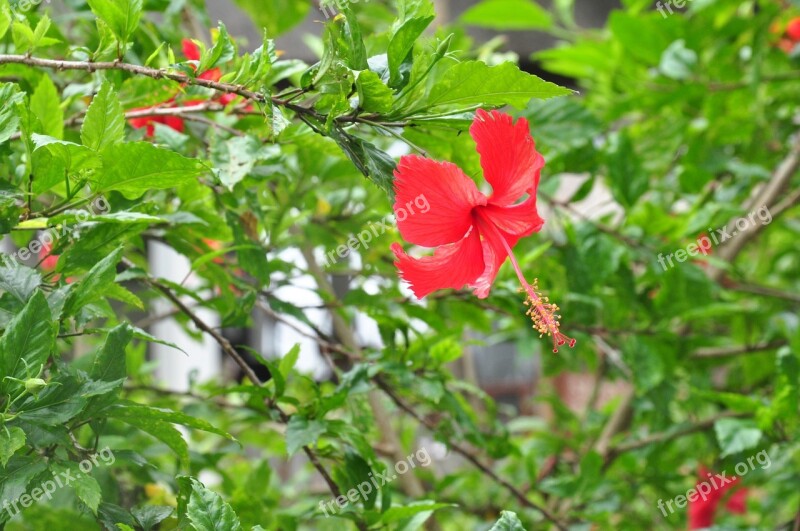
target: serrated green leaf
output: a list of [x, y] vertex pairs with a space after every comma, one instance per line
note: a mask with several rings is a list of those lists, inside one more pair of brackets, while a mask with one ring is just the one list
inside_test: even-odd
[[293, 415], [288, 424], [286, 432], [286, 446], [288, 455], [291, 456], [303, 447], [315, 443], [320, 436], [326, 432], [327, 428], [325, 422], [318, 420], [311, 420], [299, 415]]
[[7, 83], [0, 83], [0, 101], [5, 102], [0, 109], [0, 145], [6, 141], [17, 132], [19, 124], [20, 118], [16, 110], [16, 105], [24, 99], [24, 95], [19, 90], [17, 84]]
[[120, 247], [114, 251], [94, 266], [80, 282], [74, 284], [67, 297], [62, 310], [63, 315], [69, 316], [73, 315], [84, 306], [102, 298], [105, 293], [105, 288], [113, 284], [116, 276], [116, 266], [119, 262], [122, 256], [123, 249]]
[[187, 516], [197, 531], [241, 531], [242, 528], [238, 517], [230, 505], [226, 502], [216, 493], [208, 489], [196, 480], [192, 478], [192, 490], [187, 507]]
[[81, 140], [83, 145], [95, 151], [99, 151], [110, 145], [121, 142], [124, 138], [125, 119], [123, 109], [111, 84], [106, 80], [94, 97], [87, 111], [85, 120], [81, 128]]
[[111, 330], [108, 334], [105, 341], [96, 356], [89, 374], [92, 379], [102, 381], [115, 381], [127, 377], [125, 349], [133, 336], [133, 329], [128, 325], [123, 323]]
[[479, 61], [465, 61], [451, 66], [432, 87], [427, 97], [420, 103], [415, 112], [446, 106], [465, 108], [473, 106], [496, 106], [509, 105], [523, 109], [531, 99], [544, 99], [571, 94], [570, 90], [559, 86], [522, 71], [513, 63], [508, 62], [495, 66], [489, 66]]
[[174, 188], [191, 181], [206, 171], [200, 161], [184, 157], [172, 151], [159, 148], [147, 142], [137, 142], [109, 146], [102, 152], [103, 166], [103, 173], [95, 186], [97, 192], [118, 191], [129, 199], [137, 199], [150, 190]]
[[371, 71], [363, 71], [358, 76], [356, 83], [359, 99], [359, 105], [365, 112], [383, 113], [387, 113], [391, 110], [393, 102], [393, 91], [383, 83], [378, 75]]
[[96, 15], [105, 22], [120, 42], [124, 45], [129, 41], [129, 39], [138, 28], [140, 19], [142, 14], [142, 0], [86, 0], [94, 13]]
[[59, 140], [63, 138], [64, 128], [64, 115], [60, 105], [61, 103], [59, 94], [50, 76], [44, 74], [30, 99], [30, 108], [41, 124], [41, 132], [46, 135], [53, 137]]
[[755, 422], [749, 419], [740, 419], [726, 418], [718, 420], [715, 424], [714, 427], [718, 442], [722, 451], [721, 457], [732, 455], [757, 446], [760, 441], [762, 436], [762, 432], [757, 426]]
[[286, 379], [298, 360], [300, 352], [300, 344], [296, 343], [281, 359], [279, 363], [279, 369], [285, 380]]
[[546, 29], [552, 26], [552, 18], [548, 12], [532, 0], [485, 0], [466, 10], [460, 17], [460, 22], [469, 25], [506, 31], [511, 30], [523, 30]]
[[[51, 314], [47, 301], [41, 291], [37, 290], [27, 303], [21, 312], [12, 319], [0, 340], [0, 375], [13, 377], [21, 379], [35, 376], [41, 367], [47, 360], [55, 345], [56, 331], [56, 326], [51, 320]], [[5, 394], [6, 390], [11, 383], [7, 380], [3, 380], [0, 384], [0, 394]], [[25, 372], [30, 370], [32, 374]]]
[[231, 440], [236, 440], [233, 436], [225, 431], [216, 427], [204, 420], [190, 416], [184, 413], [161, 408], [150, 407], [130, 402], [122, 402], [114, 406], [115, 407], [109, 412], [109, 416], [125, 420], [136, 418], [137, 419], [150, 419], [183, 425], [192, 428], [216, 434]]
[[490, 531], [527, 531], [524, 527], [515, 512], [507, 511], [501, 511], [501, 518], [491, 527]]
[[18, 427], [12, 427], [5, 429], [0, 429], [0, 464], [5, 468], [10, 458], [13, 456], [16, 451], [24, 446], [26, 441], [26, 436], [24, 431]]

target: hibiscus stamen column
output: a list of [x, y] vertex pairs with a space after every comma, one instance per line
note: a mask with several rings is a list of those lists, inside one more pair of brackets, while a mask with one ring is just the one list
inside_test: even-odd
[[526, 314], [531, 317], [533, 328], [539, 332], [541, 337], [545, 335], [552, 337], [554, 347], [552, 352], [557, 353], [559, 347], [567, 343], [569, 347], [574, 347], [576, 340], [560, 332], [560, 316], [556, 313], [560, 309], [556, 304], [550, 303], [548, 297], [542, 297], [538, 289], [538, 279], [534, 279], [533, 285], [529, 284], [525, 278], [514, 255], [505, 238], [497, 231], [493, 231], [502, 243], [522, 286], [522, 290], [528, 295], [525, 304], [528, 308]]

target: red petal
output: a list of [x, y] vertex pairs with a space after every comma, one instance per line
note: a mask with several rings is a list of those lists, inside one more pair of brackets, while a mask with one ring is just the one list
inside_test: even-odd
[[[482, 240], [485, 268], [483, 272], [474, 282], [470, 283], [470, 288], [473, 288], [473, 292], [479, 299], [487, 298], [500, 268], [507, 258], [505, 250], [499, 242], [491, 242], [487, 239]], [[511, 249], [514, 247], [520, 238], [519, 236], [514, 236], [503, 234]]]
[[394, 174], [395, 202], [393, 206], [399, 231], [406, 241], [426, 247], [435, 247], [461, 240], [472, 225], [471, 214], [473, 207], [486, 204], [486, 197], [479, 192], [473, 181], [466, 176], [456, 165], [448, 162], [438, 162], [418, 156], [411, 155], [402, 157]]
[[397, 259], [395, 263], [399, 270], [401, 278], [407, 282], [414, 293], [420, 299], [434, 291], [449, 288], [458, 289], [475, 280], [484, 269], [483, 254], [479, 233], [473, 230], [457, 243], [438, 247], [432, 256], [428, 256], [417, 259], [408, 256], [398, 243], [394, 243], [391, 247]]
[[488, 199], [491, 203], [499, 205], [512, 205], [527, 191], [534, 195], [538, 186], [541, 169], [544, 165], [544, 158], [536, 151], [534, 141], [530, 133], [528, 121], [520, 117], [514, 125], [511, 115], [495, 111], [488, 113], [480, 108], [470, 129], [470, 134], [477, 144], [485, 179], [492, 185], [493, 195]]
[[138, 118], [132, 118], [128, 120], [130, 125], [134, 128], [138, 129], [144, 127], [145, 127], [151, 123], [153, 119], [152, 117], [140, 117]]
[[538, 214], [536, 206], [536, 195], [531, 195], [528, 199], [521, 203], [511, 206], [498, 206], [494, 204], [490, 204], [483, 207], [479, 207], [481, 214], [485, 216], [499, 229], [503, 232], [512, 235], [523, 237], [539, 231], [545, 222]]
[[226, 93], [219, 97], [218, 100], [222, 105], [226, 106], [233, 101], [238, 97], [236, 94], [230, 93]]
[[726, 507], [731, 513], [738, 514], [744, 514], [746, 510], [747, 488], [742, 488], [732, 494], [727, 503]]
[[786, 34], [791, 40], [796, 42], [800, 41], [800, 17], [796, 17], [789, 22], [787, 27]]
[[186, 58], [190, 60], [200, 60], [200, 50], [198, 46], [195, 42], [190, 39], [182, 39], [182, 45], [183, 53]]
[[183, 132], [185, 128], [185, 124], [183, 119], [177, 116], [162, 116], [158, 121], [179, 132]]
[[214, 68], [202, 73], [198, 78], [211, 81], [219, 81], [222, 75], [220, 68]]

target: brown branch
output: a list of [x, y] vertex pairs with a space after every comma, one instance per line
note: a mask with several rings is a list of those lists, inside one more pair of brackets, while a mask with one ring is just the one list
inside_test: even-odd
[[[223, 351], [227, 355], [236, 363], [251, 382], [259, 388], [265, 384], [239, 354], [227, 339], [197, 316], [169, 287], [152, 278], [147, 278], [144, 282], [159, 291], [177, 307], [203, 332], [209, 335], [216, 341]], [[309, 460], [326, 482], [332, 494], [337, 498], [341, 496], [341, 492], [339, 488], [313, 451], [307, 446], [303, 446], [303, 450]], [[288, 423], [290, 417], [276, 404], [270, 404], [278, 413], [282, 423]], [[368, 526], [362, 521], [358, 521], [357, 524], [360, 530], [366, 530]], [[127, 266], [132, 268], [133, 264], [125, 260]]]
[[[789, 185], [791, 179], [800, 167], [800, 132], [797, 132], [792, 142], [789, 152], [774, 171], [772, 178], [745, 203], [744, 208], [748, 210], [764, 206], [768, 209], [775, 207], [778, 201]], [[723, 243], [716, 254], [717, 258], [732, 263], [745, 246], [762, 232], [767, 225], [762, 224], [754, 226]], [[716, 268], [711, 268], [708, 274], [711, 279], [718, 281], [724, 277], [724, 270]], [[725, 224], [729, 232], [735, 233], [735, 222], [741, 218], [737, 217]], [[789, 205], [779, 206], [781, 213], [788, 209]], [[772, 213], [772, 221], [777, 217], [777, 213]]]
[[[509, 492], [521, 503], [526, 507], [539, 512], [561, 531], [566, 531], [566, 527], [547, 509], [528, 499], [523, 492], [506, 480], [497, 475], [489, 466], [485, 464], [470, 450], [456, 442], [449, 440], [446, 445], [471, 463], [482, 472]], [[437, 426], [420, 415], [397, 395], [392, 388], [381, 379], [377, 377], [373, 380], [391, 400], [402, 410], [432, 432], [436, 432]]]
[[[24, 55], [8, 55], [0, 54], [0, 64], [18, 64], [61, 71], [66, 70], [81, 70], [91, 73], [103, 70], [118, 70], [155, 79], [168, 79], [182, 84], [198, 86], [211, 89], [225, 93], [236, 94], [248, 99], [264, 103], [266, 99], [263, 94], [249, 90], [240, 85], [219, 82], [170, 71], [126, 63], [120, 61], [104, 62], [90, 62], [46, 59]], [[270, 100], [275, 104], [291, 108], [295, 106], [275, 97]]]
[[609, 466], [611, 462], [624, 453], [640, 449], [650, 445], [668, 442], [675, 439], [709, 429], [719, 420], [726, 418], [746, 416], [744, 414], [735, 412], [728, 411], [709, 418], [686, 426], [677, 430], [659, 433], [646, 437], [642, 439], [621, 444], [610, 449], [605, 456], [605, 467]]
[[753, 345], [741, 345], [718, 347], [714, 347], [702, 348], [695, 351], [692, 357], [697, 358], [722, 358], [731, 357], [743, 354], [747, 354], [776, 349], [788, 344], [788, 341], [782, 340], [775, 340], [777, 341], [764, 342]]
[[767, 286], [763, 286], [755, 284], [735, 282], [731, 281], [725, 283], [724, 287], [731, 290], [754, 294], [756, 295], [780, 299], [787, 300], [793, 302], [800, 302], [800, 294], [787, 292]]

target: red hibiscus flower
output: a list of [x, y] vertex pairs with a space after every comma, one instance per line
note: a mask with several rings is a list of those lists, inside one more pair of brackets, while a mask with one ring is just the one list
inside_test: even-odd
[[[407, 282], [416, 296], [422, 298], [434, 291], [448, 288], [459, 289], [468, 284], [479, 298], [486, 298], [500, 267], [509, 258], [527, 297], [528, 312], [538, 333], [552, 337], [555, 353], [560, 345], [574, 346], [575, 340], [561, 333], [557, 306], [539, 293], [536, 279], [532, 285], [526, 281], [512, 250], [520, 239], [540, 230], [544, 222], [539, 216], [536, 207], [536, 192], [544, 159], [535, 148], [527, 120], [520, 118], [515, 125], [511, 116], [497, 111], [488, 112], [479, 109], [469, 132], [476, 143], [486, 181], [492, 186], [493, 194], [488, 197], [479, 191], [474, 182], [452, 163], [435, 161], [414, 155], [402, 157], [395, 172], [395, 202], [393, 206], [399, 231], [406, 241], [420, 246], [436, 248], [433, 255], [417, 259], [409, 256], [397, 242], [391, 246], [401, 278]], [[429, 207], [424, 213], [414, 211], [413, 206], [421, 197]]]
[[39, 254], [40, 264], [43, 270], [47, 271], [51, 271], [55, 269], [57, 265], [59, 259], [59, 255], [52, 254], [52, 244], [44, 242], [41, 247]]
[[[137, 129], [146, 127], [146, 137], [150, 138], [154, 136], [156, 122], [180, 132], [185, 131], [185, 122], [180, 116], [170, 115], [159, 115], [158, 114], [129, 119], [130, 125]], [[200, 49], [191, 39], [182, 39], [182, 45], [183, 53], [188, 60], [199, 61], [201, 57]], [[199, 74], [198, 78], [211, 81], [219, 81], [222, 75], [220, 68], [214, 68]], [[130, 111], [144, 111], [159, 108], [176, 108], [174, 96], [161, 105], [132, 109]], [[237, 95], [233, 94], [223, 94], [216, 100], [223, 105], [227, 105], [236, 99]], [[202, 100], [192, 100], [184, 103], [189, 106], [204, 102]]]
[[[200, 50], [197, 44], [193, 41], [189, 39], [182, 39], [182, 45], [183, 53], [188, 60], [199, 61], [201, 58]], [[218, 82], [221, 79], [222, 75], [220, 68], [213, 68], [213, 69], [203, 72], [197, 78]], [[217, 100], [223, 105], [227, 105], [237, 98], [236, 94], [227, 93], [218, 97]], [[190, 101], [189, 104], [199, 103], [200, 101]]]
[[784, 31], [781, 22], [775, 22], [770, 29], [771, 33], [780, 36], [776, 46], [783, 51], [788, 54], [792, 52], [796, 45], [800, 44], [800, 17], [795, 17], [789, 21]]
[[800, 17], [795, 17], [788, 23], [786, 31], [786, 35], [791, 41], [795, 43], [800, 42]]
[[[715, 487], [705, 496], [705, 500], [702, 496], [695, 496], [693, 501], [689, 499], [688, 508], [688, 525], [690, 530], [711, 527], [714, 523], [718, 506], [728, 491], [736, 486], [740, 479], [735, 476], [732, 481], [719, 485], [712, 481], [712, 475], [706, 468], [701, 466], [699, 470], [699, 479], [695, 488], [698, 492], [702, 492], [710, 487]], [[745, 505], [747, 494], [747, 488], [741, 488], [730, 496], [725, 507], [730, 513], [741, 514], [745, 512]], [[706, 487], [701, 487], [704, 483]]]

